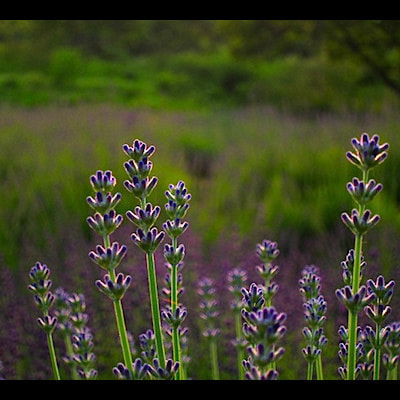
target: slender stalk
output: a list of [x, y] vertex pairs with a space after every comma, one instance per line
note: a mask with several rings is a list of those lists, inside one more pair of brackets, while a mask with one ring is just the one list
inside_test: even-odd
[[307, 368], [307, 380], [312, 380], [313, 378], [313, 370], [314, 362], [309, 362]]
[[[73, 355], [73, 350], [72, 345], [71, 338], [69, 334], [65, 335], [64, 334], [64, 339], [65, 345], [67, 352], [68, 355], [71, 356]], [[72, 365], [72, 367], [71, 371], [73, 380], [78, 380], [79, 378], [76, 369], [75, 365]]]
[[[172, 313], [175, 313], [178, 305], [178, 280], [177, 265], [171, 265], [171, 305]], [[173, 348], [173, 360], [181, 365], [181, 357], [180, 340], [178, 328], [174, 326], [172, 329], [173, 336], [173, 340], [172, 344]], [[176, 374], [176, 380], [182, 380], [181, 368], [179, 368]], [[175, 250], [177, 246], [177, 240], [174, 236], [172, 244]]]
[[319, 355], [316, 360], [316, 372], [317, 380], [324, 380], [323, 375], [322, 358], [322, 357], [323, 356]]
[[350, 312], [349, 311], [348, 320], [349, 344], [347, 364], [347, 380], [354, 380], [355, 378], [356, 356], [355, 349], [356, 351], [357, 333], [357, 314]]
[[[239, 346], [237, 350], [237, 363], [239, 376], [239, 380], [244, 380], [245, 375], [243, 367], [242, 362], [245, 357], [243, 349]], [[238, 341], [241, 339], [242, 333], [242, 324], [240, 311], [236, 311], [235, 314], [235, 324], [236, 338]]]
[[146, 253], [146, 258], [148, 273], [148, 279], [150, 295], [150, 300], [155, 340], [157, 354], [161, 367], [165, 369], [165, 351], [163, 341], [163, 335], [162, 331], [160, 313], [157, 282], [155, 268], [154, 253]]
[[[122, 304], [121, 300], [114, 300], [113, 303], [116, 322], [120, 340], [120, 342], [124, 360], [126, 366], [133, 375], [133, 364], [127, 332], [126, 328], [125, 321]], [[109, 235], [103, 235], [104, 244], [105, 248], [110, 247], [110, 239]], [[116, 281], [116, 277], [115, 270], [111, 269], [109, 272], [110, 278], [114, 283]]]
[[54, 376], [55, 380], [61, 380], [60, 375], [57, 363], [54, 345], [53, 338], [51, 333], [47, 333], [46, 336], [47, 336], [47, 340], [50, 356], [51, 363]]
[[220, 379], [218, 362], [217, 347], [216, 339], [214, 337], [210, 337], [209, 344], [211, 361], [212, 371], [212, 379], [214, 380], [218, 380]]
[[398, 378], [398, 366], [396, 365], [392, 370], [390, 374], [390, 380], [397, 380]]
[[[156, 273], [155, 266], [154, 253], [146, 253], [146, 259], [150, 297], [151, 311], [152, 313], [153, 329], [155, 337], [156, 350], [159, 362], [161, 367], [165, 369], [165, 351], [163, 341], [163, 336], [160, 315], [160, 310], [158, 294], [158, 289]], [[140, 197], [140, 205], [142, 209], [145, 209], [147, 201], [147, 197]]]
[[380, 336], [380, 325], [376, 323], [376, 341], [377, 339], [376, 347], [374, 353], [374, 375], [373, 379], [375, 380], [379, 380], [380, 378], [380, 373], [381, 355]]
[[[357, 327], [358, 317], [357, 313], [349, 312], [348, 321], [349, 343], [348, 355], [347, 376], [347, 380], [355, 380], [356, 356], [357, 334], [356, 335]], [[352, 281], [352, 289], [353, 293], [358, 292], [360, 285], [361, 278], [360, 276], [361, 256], [362, 252], [363, 236], [359, 234], [355, 234], [355, 238], [354, 253], [355, 251], [354, 259], [354, 263]], [[368, 177], [368, 171], [363, 169], [363, 179], [364, 183], [367, 183]], [[365, 211], [365, 205], [360, 205], [358, 210], [360, 215]]]

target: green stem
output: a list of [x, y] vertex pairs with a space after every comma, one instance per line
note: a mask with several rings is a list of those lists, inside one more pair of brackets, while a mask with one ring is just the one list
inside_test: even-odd
[[396, 366], [391, 370], [390, 377], [391, 380], [396, 380], [398, 379], [397, 375], [398, 367], [396, 363]]
[[[121, 300], [113, 300], [114, 312], [121, 345], [122, 352], [125, 364], [129, 371], [133, 374], [133, 364], [131, 352], [126, 328], [125, 321], [122, 304]], [[105, 249], [106, 248], [110, 247], [110, 238], [108, 234], [103, 236]], [[116, 276], [115, 271], [116, 270], [112, 269], [109, 271], [109, 275], [112, 282], [116, 282]]]
[[[357, 334], [357, 323], [358, 317], [357, 313], [349, 312], [348, 319], [348, 325], [349, 345], [348, 354], [347, 377], [348, 380], [355, 380], [356, 356]], [[355, 252], [354, 259], [353, 276], [352, 289], [353, 293], [358, 292], [360, 284], [360, 269], [361, 259], [362, 237], [359, 233], [355, 237]]]
[[[348, 320], [349, 347], [348, 354], [347, 377], [348, 380], [354, 380], [355, 378], [356, 358], [357, 332], [357, 323], [358, 317], [357, 313], [353, 313], [349, 311]], [[361, 278], [360, 273], [361, 260], [363, 236], [360, 234], [355, 234], [354, 257], [354, 262], [352, 278], [352, 290], [354, 295], [359, 290]], [[368, 178], [368, 171], [363, 169], [363, 180], [366, 185]], [[365, 209], [365, 205], [360, 205], [358, 210], [361, 217]]]
[[210, 337], [209, 343], [211, 360], [212, 374], [212, 379], [214, 380], [218, 380], [220, 379], [218, 362], [217, 347], [216, 339], [212, 337]]
[[313, 368], [314, 362], [309, 362], [307, 368], [307, 380], [312, 380], [313, 378]]
[[317, 380], [322, 380], [324, 379], [323, 376], [322, 357], [321, 354], [317, 357], [316, 362], [316, 372]]
[[154, 254], [152, 253], [146, 253], [146, 258], [148, 273], [148, 278], [150, 297], [151, 310], [152, 314], [153, 327], [155, 338], [156, 350], [159, 361], [162, 368], [165, 368], [165, 351], [163, 343], [163, 336], [161, 324], [159, 304], [158, 291], [156, 275], [155, 267]]
[[[74, 354], [72, 346], [71, 338], [69, 334], [65, 334], [67, 335], [64, 335], [64, 340], [66, 349], [68, 356], [72, 356]], [[71, 372], [73, 380], [78, 380], [79, 378], [76, 369], [75, 365], [72, 365]]]
[[373, 379], [375, 380], [379, 380], [380, 378], [380, 372], [381, 356], [381, 352], [380, 339], [379, 341], [380, 335], [380, 325], [376, 323], [376, 339], [377, 341], [376, 346], [374, 353], [374, 375]]
[[60, 375], [57, 363], [54, 345], [53, 338], [51, 333], [46, 333], [47, 337], [47, 341], [49, 350], [51, 363], [54, 376], [55, 380], [60, 380]]
[[[172, 342], [173, 349], [173, 358], [175, 362], [179, 362], [180, 367], [176, 374], [176, 380], [182, 380], [181, 367], [181, 359], [180, 340], [178, 327], [173, 326], [173, 344]], [[177, 273], [177, 266], [172, 264], [171, 275], [171, 305], [172, 313], [174, 313], [176, 309], [178, 304]]]
[[[181, 358], [180, 339], [178, 327], [173, 326], [173, 340], [172, 344], [173, 348], [173, 358], [174, 362], [179, 362], [180, 366], [176, 374], [176, 380], [181, 380], [182, 378], [181, 368], [182, 368]], [[177, 308], [178, 304], [178, 271], [177, 265], [173, 264], [171, 267], [171, 305], [172, 313], [174, 314]], [[175, 251], [177, 247], [177, 238], [173, 236], [172, 241], [172, 245]]]
[[[240, 345], [239, 345], [237, 349], [237, 363], [239, 378], [239, 380], [244, 380], [245, 375], [244, 373], [244, 369], [242, 363], [242, 362], [245, 357], [243, 353], [243, 350]], [[238, 342], [239, 344], [239, 342], [242, 337], [242, 326], [241, 315], [239, 310], [238, 310], [236, 311], [235, 312], [235, 324], [236, 338]]]
[[349, 312], [348, 317], [349, 344], [347, 364], [347, 380], [355, 380], [356, 356], [357, 331], [357, 314], [355, 313]]

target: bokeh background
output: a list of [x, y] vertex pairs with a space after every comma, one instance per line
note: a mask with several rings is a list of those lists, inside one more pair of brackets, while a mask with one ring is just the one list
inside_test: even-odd
[[[329, 344], [324, 356], [326, 379], [338, 379], [338, 326], [346, 321], [346, 312], [334, 296], [335, 289], [343, 286], [340, 263], [353, 245], [353, 237], [340, 221], [340, 214], [354, 207], [345, 186], [359, 171], [344, 158], [352, 137], [376, 133], [391, 146], [388, 160], [372, 174], [385, 187], [370, 207], [383, 218], [366, 240], [365, 251], [368, 278], [383, 274], [386, 279], [399, 279], [400, 230], [399, 200], [400, 145], [399, 141], [400, 51], [400, 20], [1, 20], [0, 25], [0, 170], [1, 184], [0, 223], [0, 344], [1, 376], [7, 379], [51, 379], [45, 336], [35, 322], [38, 313], [27, 287], [29, 270], [37, 260], [47, 264], [52, 272], [53, 287], [84, 294], [95, 341], [96, 366], [100, 379], [113, 379], [111, 369], [122, 359], [110, 301], [97, 290], [93, 282], [102, 276], [101, 269], [86, 257], [100, 239], [89, 230], [85, 220], [91, 212], [85, 200], [91, 191], [88, 177], [98, 169], [111, 169], [118, 180], [117, 189], [123, 196], [117, 210], [122, 214], [136, 205], [136, 200], [125, 190], [122, 145], [137, 138], [156, 146], [153, 170], [160, 182], [149, 200], [163, 207], [167, 185], [184, 180], [193, 197], [187, 217], [191, 228], [181, 237], [186, 246], [183, 303], [188, 307], [189, 347], [190, 362], [187, 375], [194, 379], [210, 379], [209, 357], [198, 319], [197, 281], [206, 275], [216, 281], [220, 311], [219, 359], [222, 379], [236, 379], [236, 352], [230, 341], [235, 337], [226, 273], [236, 266], [247, 270], [250, 282], [262, 283], [256, 273], [255, 245], [265, 239], [277, 241], [281, 252], [277, 262], [281, 269], [275, 281], [281, 287], [273, 302], [279, 311], [287, 313], [288, 332], [283, 342], [287, 352], [278, 365], [281, 379], [306, 379], [306, 364], [301, 354], [303, 318], [298, 283], [303, 266], [315, 263], [320, 269], [323, 293], [328, 302], [328, 320], [325, 326]], [[134, 227], [127, 219], [112, 238], [128, 245], [128, 255], [119, 268], [133, 277], [133, 284], [123, 300], [129, 330], [137, 344], [138, 335], [151, 327], [144, 256], [129, 239]], [[399, 292], [395, 291], [391, 321], [400, 319]], [[157, 266], [160, 290], [166, 270], [160, 251]], [[62, 338], [55, 336], [58, 357], [63, 355]], [[62, 377], [68, 378], [67, 370], [62, 366]], [[167, 217], [162, 213], [159, 224]]]

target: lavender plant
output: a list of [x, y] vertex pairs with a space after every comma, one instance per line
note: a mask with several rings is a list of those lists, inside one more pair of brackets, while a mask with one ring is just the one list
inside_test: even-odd
[[122, 299], [131, 282], [131, 278], [129, 275], [125, 276], [121, 273], [116, 274], [115, 270], [119, 265], [126, 253], [127, 247], [116, 242], [111, 243], [110, 236], [122, 223], [123, 217], [117, 214], [114, 209], [122, 197], [119, 192], [112, 196], [112, 191], [116, 184], [116, 180], [111, 171], [104, 171], [98, 170], [95, 174], [90, 177], [91, 185], [95, 193], [95, 198], [88, 196], [87, 201], [89, 205], [95, 212], [94, 217], [87, 217], [87, 222], [92, 229], [103, 238], [103, 246], [99, 245], [96, 247], [96, 251], [91, 251], [88, 256], [103, 269], [105, 269], [108, 273], [104, 275], [104, 281], [97, 280], [96, 285], [100, 291], [108, 297], [113, 303], [114, 311], [124, 362], [126, 366], [133, 376], [132, 361], [132, 357], [126, 327], [122, 303]]
[[262, 278], [264, 282], [265, 291], [264, 295], [266, 302], [266, 306], [269, 307], [272, 305], [272, 299], [278, 291], [279, 287], [274, 281], [273, 283], [273, 278], [277, 275], [279, 271], [279, 267], [272, 262], [279, 256], [280, 252], [277, 243], [269, 240], [263, 240], [262, 244], [258, 244], [256, 249], [256, 253], [259, 258], [263, 263], [263, 264], [256, 267], [257, 271]]
[[365, 311], [366, 315], [375, 323], [375, 331], [371, 330], [369, 336], [374, 352], [374, 380], [380, 380], [381, 355], [381, 351], [389, 333], [389, 329], [387, 327], [383, 328], [383, 324], [387, 317], [391, 313], [391, 308], [388, 304], [390, 303], [393, 293], [393, 288], [396, 283], [392, 280], [386, 284], [384, 278], [381, 274], [376, 280], [376, 282], [370, 279], [367, 282], [367, 287], [369, 292], [375, 295], [375, 297], [371, 305], [366, 306]]
[[88, 316], [85, 312], [86, 306], [84, 295], [82, 294], [73, 293], [67, 299], [70, 310], [70, 315], [72, 339], [72, 355], [66, 359], [73, 367], [73, 371], [77, 371], [80, 378], [89, 380], [96, 379], [98, 374], [94, 368], [94, 364], [96, 359], [95, 355], [92, 351], [94, 347], [93, 339], [93, 335], [87, 324], [88, 320]]
[[[61, 334], [65, 345], [66, 355], [64, 359], [68, 363], [74, 354], [72, 346], [72, 331], [73, 327], [70, 319], [71, 315], [71, 310], [69, 302], [69, 298], [70, 294], [60, 287], [55, 290], [54, 314], [58, 321], [57, 325], [57, 329]], [[71, 373], [74, 380], [78, 379], [78, 374], [76, 369], [74, 365], [71, 365]]]
[[52, 369], [55, 380], [60, 380], [60, 375], [54, 346], [53, 335], [57, 322], [57, 318], [50, 315], [50, 310], [54, 302], [55, 297], [51, 291], [52, 282], [49, 278], [50, 274], [50, 269], [44, 264], [38, 262], [30, 269], [29, 276], [31, 283], [28, 288], [34, 295], [34, 299], [37, 306], [42, 312], [43, 316], [38, 318], [37, 321], [40, 326], [46, 334]]
[[155, 152], [155, 146], [148, 146], [143, 142], [135, 138], [132, 147], [126, 144], [122, 146], [125, 153], [130, 159], [124, 163], [124, 167], [130, 179], [124, 181], [125, 188], [135, 196], [141, 204], [135, 208], [135, 213], [129, 210], [126, 214], [129, 220], [137, 226], [136, 232], [131, 235], [133, 242], [146, 254], [146, 260], [153, 326], [157, 356], [161, 368], [166, 368], [165, 351], [161, 319], [154, 252], [163, 239], [166, 234], [162, 231], [158, 232], [158, 229], [154, 225], [160, 213], [160, 207], [148, 203], [147, 199], [156, 185], [158, 181], [157, 177], [149, 178], [153, 165], [149, 158]]
[[198, 288], [197, 292], [200, 297], [200, 308], [201, 310], [200, 317], [205, 323], [205, 327], [203, 331], [203, 336], [207, 338], [210, 353], [212, 376], [212, 380], [219, 380], [220, 375], [219, 368], [217, 346], [217, 338], [221, 331], [216, 326], [216, 318], [220, 315], [217, 306], [218, 304], [215, 298], [216, 289], [215, 289], [213, 280], [207, 277], [203, 277], [198, 283]]
[[380, 218], [379, 215], [372, 215], [372, 212], [366, 208], [367, 204], [382, 190], [382, 184], [377, 184], [373, 179], [369, 180], [369, 174], [372, 169], [383, 162], [387, 157], [387, 151], [389, 147], [387, 143], [379, 145], [379, 135], [374, 135], [370, 138], [367, 133], [362, 133], [360, 140], [353, 138], [351, 142], [355, 152], [346, 152], [347, 159], [361, 170], [362, 174], [362, 179], [355, 178], [347, 185], [347, 189], [353, 199], [358, 204], [358, 209], [353, 209], [350, 216], [346, 213], [342, 213], [341, 217], [344, 224], [348, 227], [355, 237], [353, 262], [351, 266], [347, 271], [348, 277], [351, 283], [340, 290], [336, 291], [337, 296], [344, 304], [348, 310], [348, 346], [347, 369], [347, 380], [355, 380], [356, 361], [357, 329], [358, 314], [362, 308], [369, 304], [372, 298], [368, 296], [365, 286], [360, 286], [361, 279], [362, 251], [363, 240], [365, 236], [378, 222]]
[[234, 316], [235, 327], [235, 331], [236, 337], [232, 344], [236, 347], [237, 353], [237, 360], [238, 368], [239, 380], [244, 380], [244, 370], [242, 364], [243, 359], [245, 358], [246, 342], [243, 337], [242, 330], [241, 312], [242, 300], [242, 294], [241, 290], [244, 286], [246, 282], [247, 278], [247, 272], [240, 268], [236, 268], [228, 272], [228, 281], [229, 285], [228, 288], [233, 296], [233, 300], [231, 304], [231, 308], [233, 312]]
[[318, 268], [314, 265], [306, 265], [302, 272], [302, 277], [299, 281], [300, 289], [300, 294], [302, 295], [304, 303], [304, 315], [307, 326], [303, 330], [303, 335], [306, 340], [307, 346], [301, 350], [308, 364], [307, 375], [308, 380], [313, 379], [313, 370], [315, 364], [316, 376], [318, 380], [323, 380], [322, 356], [322, 352], [327, 343], [327, 339], [324, 334], [323, 325], [326, 319], [327, 304], [324, 298], [321, 294], [321, 288], [319, 272]]
[[[187, 314], [187, 310], [179, 303], [179, 294], [183, 294], [182, 285], [182, 275], [177, 272], [183, 268], [183, 259], [185, 255], [185, 246], [182, 244], [178, 245], [178, 239], [188, 227], [188, 222], [183, 222], [182, 219], [186, 214], [189, 207], [189, 203], [191, 196], [188, 192], [183, 181], [179, 181], [176, 186], [169, 185], [169, 189], [165, 193], [168, 201], [165, 207], [169, 219], [163, 225], [164, 230], [171, 240], [171, 244], [165, 244], [164, 251], [164, 256], [167, 262], [167, 267], [170, 272], [170, 308], [162, 312], [164, 319], [169, 325], [172, 331], [173, 360], [181, 365], [181, 349], [179, 329], [183, 321]], [[178, 369], [176, 379], [181, 380], [182, 378], [181, 369]]]
[[393, 322], [387, 326], [387, 335], [386, 340], [384, 344], [384, 352], [382, 357], [383, 365], [386, 370], [386, 380], [397, 380], [398, 367], [400, 356], [400, 322]]
[[278, 373], [275, 368], [275, 364], [283, 355], [285, 351], [283, 347], [277, 347], [278, 342], [286, 332], [286, 328], [283, 324], [286, 319], [286, 314], [277, 312], [273, 306], [269, 307], [265, 307], [264, 290], [253, 282], [248, 290], [242, 289], [244, 307], [242, 309], [242, 316], [244, 320], [243, 327], [243, 334], [249, 345], [247, 350], [249, 355], [248, 359], [243, 360], [243, 366], [245, 370], [245, 378], [251, 380], [274, 380], [278, 378]]

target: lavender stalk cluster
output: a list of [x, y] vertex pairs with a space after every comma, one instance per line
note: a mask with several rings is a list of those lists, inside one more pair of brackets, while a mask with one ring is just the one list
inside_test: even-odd
[[103, 238], [103, 246], [99, 245], [96, 247], [96, 251], [89, 252], [89, 257], [103, 269], [107, 271], [102, 280], [96, 280], [96, 287], [113, 302], [114, 311], [124, 362], [127, 367], [133, 376], [132, 364], [133, 365], [131, 350], [126, 328], [122, 304], [122, 300], [131, 283], [132, 279], [130, 275], [125, 275], [121, 273], [116, 274], [116, 270], [127, 251], [127, 247], [116, 242], [111, 243], [110, 236], [122, 223], [123, 217], [117, 214], [114, 209], [121, 199], [120, 193], [113, 195], [112, 192], [116, 185], [116, 179], [110, 170], [104, 171], [98, 170], [95, 174], [90, 177], [90, 182], [95, 194], [94, 198], [90, 196], [87, 199], [88, 204], [95, 212], [94, 217], [87, 217], [87, 222], [92, 229]]
[[219, 369], [217, 347], [217, 338], [220, 334], [220, 330], [216, 326], [216, 320], [220, 314], [218, 308], [218, 303], [216, 299], [216, 291], [213, 280], [207, 277], [203, 277], [198, 283], [198, 287], [197, 292], [200, 298], [200, 318], [204, 321], [203, 336], [207, 338], [210, 352], [212, 374], [213, 380], [219, 380]]
[[386, 380], [398, 380], [398, 367], [400, 356], [400, 322], [394, 322], [386, 326], [387, 330], [386, 339], [384, 345], [384, 351], [382, 357], [383, 365], [386, 371]]
[[303, 335], [306, 341], [306, 346], [302, 350], [303, 355], [308, 365], [308, 372], [307, 377], [309, 380], [313, 379], [313, 371], [315, 366], [316, 375], [318, 380], [323, 380], [322, 357], [322, 352], [327, 343], [327, 339], [324, 334], [323, 325], [326, 320], [327, 304], [321, 292], [321, 280], [318, 268], [314, 265], [306, 265], [303, 270], [301, 279], [299, 280], [300, 290], [304, 303], [303, 305], [305, 322], [307, 326], [303, 330]]
[[261, 244], [257, 244], [256, 253], [259, 258], [263, 263], [255, 268], [263, 280], [264, 282], [265, 291], [264, 295], [267, 307], [272, 305], [272, 299], [276, 294], [279, 288], [279, 287], [273, 280], [279, 271], [279, 266], [274, 264], [274, 260], [279, 256], [280, 252], [277, 243], [269, 240], [263, 240]]
[[354, 249], [350, 250], [344, 264], [342, 263], [345, 286], [336, 291], [336, 296], [348, 310], [348, 341], [346, 375], [348, 380], [356, 380], [357, 358], [357, 329], [358, 313], [374, 300], [374, 293], [368, 293], [366, 286], [361, 285], [363, 270], [365, 266], [362, 251], [364, 237], [380, 220], [380, 215], [375, 215], [366, 207], [369, 203], [383, 188], [382, 184], [377, 184], [375, 180], [369, 178], [369, 174], [372, 169], [383, 162], [387, 157], [388, 143], [380, 144], [378, 135], [374, 135], [370, 138], [367, 133], [363, 133], [360, 139], [352, 138], [351, 143], [355, 152], [347, 152], [345, 157], [362, 171], [362, 179], [355, 178], [347, 184], [347, 190], [358, 207], [351, 210], [350, 215], [345, 212], [341, 215], [342, 221], [353, 234], [355, 238], [354, 243]]
[[283, 347], [278, 347], [279, 342], [286, 332], [286, 327], [284, 323], [286, 319], [286, 314], [277, 312], [274, 306], [269, 307], [265, 306], [266, 302], [264, 296], [264, 287], [252, 283], [248, 290], [242, 287], [243, 300], [242, 317], [244, 321], [243, 326], [243, 334], [248, 344], [248, 359], [243, 360], [243, 364], [246, 379], [251, 380], [274, 380], [278, 378], [278, 373], [275, 367], [276, 363], [283, 355], [285, 351]]
[[57, 324], [57, 318], [50, 315], [50, 310], [54, 304], [55, 298], [54, 294], [51, 291], [52, 282], [50, 278], [50, 269], [44, 264], [38, 262], [30, 269], [29, 276], [31, 283], [27, 289], [33, 293], [36, 306], [42, 311], [42, 316], [37, 319], [38, 324], [46, 334], [52, 368], [55, 380], [60, 380], [60, 375], [57, 362], [53, 339], [53, 333]]
[[128, 218], [137, 228], [136, 232], [132, 233], [131, 238], [136, 246], [137, 246], [145, 253], [148, 279], [153, 328], [155, 336], [157, 356], [162, 369], [166, 367], [165, 351], [158, 292], [158, 288], [154, 253], [166, 234], [162, 231], [159, 232], [155, 224], [159, 216], [161, 210], [159, 206], [154, 206], [146, 200], [157, 184], [158, 178], [154, 176], [150, 178], [153, 164], [149, 159], [155, 151], [155, 146], [148, 146], [142, 141], [135, 139], [131, 147], [127, 144], [123, 145], [123, 150], [130, 159], [124, 163], [124, 167], [129, 179], [124, 181], [124, 187], [139, 200], [139, 206], [135, 206], [135, 213], [129, 210], [126, 214]]
[[231, 292], [233, 299], [231, 303], [231, 308], [234, 316], [235, 328], [235, 338], [232, 342], [233, 346], [236, 348], [239, 380], [244, 380], [244, 370], [242, 366], [242, 362], [245, 357], [245, 352], [247, 344], [246, 340], [243, 337], [241, 316], [242, 300], [242, 289], [245, 285], [247, 280], [247, 275], [246, 271], [240, 268], [235, 268], [228, 272], [228, 290]]
[[[165, 207], [166, 212], [169, 219], [163, 224], [163, 228], [170, 239], [172, 243], [164, 245], [164, 255], [168, 272], [166, 276], [167, 288], [162, 292], [170, 298], [170, 306], [166, 307], [162, 312], [163, 321], [171, 328], [166, 332], [170, 335], [172, 342], [173, 358], [175, 362], [182, 363], [181, 346], [181, 337], [184, 331], [180, 328], [187, 315], [187, 310], [179, 300], [184, 291], [183, 284], [182, 269], [184, 265], [183, 261], [185, 256], [185, 246], [182, 244], [178, 244], [178, 238], [185, 232], [189, 225], [188, 222], [182, 220], [186, 214], [189, 207], [189, 202], [191, 199], [191, 195], [188, 191], [183, 181], [179, 181], [175, 186], [170, 183], [169, 188], [165, 193], [167, 200]], [[178, 371], [177, 379], [181, 381], [183, 368]]]
[[147, 202], [147, 198], [152, 192], [158, 182], [158, 178], [154, 176], [150, 178], [150, 174], [152, 170], [153, 164], [149, 159], [155, 151], [155, 146], [151, 146], [147, 147], [145, 143], [135, 138], [132, 147], [126, 144], [122, 146], [125, 153], [130, 159], [124, 163], [124, 167], [129, 179], [124, 181], [125, 188], [139, 200], [140, 206], [135, 207], [134, 212], [128, 210], [126, 215], [131, 222], [138, 227], [136, 232], [131, 235], [133, 242], [146, 253], [153, 253], [166, 235], [163, 231], [159, 232], [155, 226], [161, 210], [159, 206], [154, 206]]
[[123, 219], [122, 215], [118, 215], [114, 209], [121, 199], [120, 193], [112, 194], [117, 181], [110, 170], [104, 171], [99, 170], [89, 178], [95, 194], [94, 198], [90, 196], [87, 199], [88, 204], [95, 212], [94, 217], [88, 217], [87, 221], [90, 227], [98, 234], [103, 237], [104, 242], [104, 246], [100, 245], [96, 246], [96, 251], [89, 252], [90, 259], [109, 273], [104, 275], [104, 281], [97, 280], [96, 285], [100, 291], [114, 301], [121, 300], [131, 283], [131, 276], [120, 273], [116, 276], [115, 271], [126, 254], [127, 247], [116, 242], [110, 243], [110, 236], [121, 224]]
[[391, 308], [389, 305], [393, 295], [393, 290], [395, 283], [393, 280], [386, 283], [384, 277], [381, 275], [377, 277], [375, 282], [370, 278], [367, 283], [368, 292], [375, 296], [370, 305], [366, 306], [364, 310], [367, 316], [375, 325], [375, 330], [368, 326], [366, 327], [368, 340], [374, 351], [374, 380], [380, 380], [380, 375], [382, 356], [382, 349], [388, 337], [390, 331], [389, 327], [383, 325], [385, 321], [391, 312]]
[[85, 313], [86, 307], [85, 299], [83, 294], [74, 293], [70, 295], [62, 287], [56, 290], [55, 312], [59, 321], [57, 327], [64, 339], [67, 353], [63, 359], [65, 363], [71, 367], [73, 379], [79, 378], [88, 380], [97, 379], [98, 373], [94, 366], [96, 358], [93, 352], [94, 345], [93, 340], [93, 335], [88, 325], [88, 314]]

